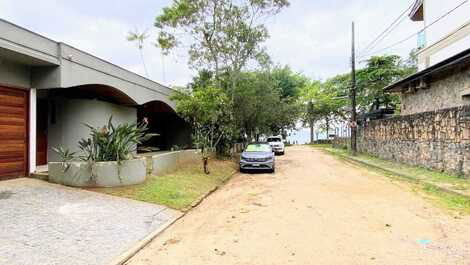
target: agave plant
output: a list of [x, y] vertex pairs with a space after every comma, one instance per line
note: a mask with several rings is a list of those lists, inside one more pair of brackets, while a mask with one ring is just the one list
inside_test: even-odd
[[144, 123], [121, 124], [115, 127], [112, 122], [112, 117], [110, 117], [107, 124], [100, 128], [85, 124], [91, 130], [89, 138], [79, 140], [79, 147], [83, 153], [80, 160], [97, 162], [104, 161], [118, 161], [118, 162], [132, 158], [132, 154], [137, 150], [137, 146], [155, 135], [151, 134], [146, 134], [148, 124]]

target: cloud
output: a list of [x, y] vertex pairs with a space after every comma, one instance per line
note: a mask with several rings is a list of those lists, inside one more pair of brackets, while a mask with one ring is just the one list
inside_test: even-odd
[[[267, 45], [274, 61], [284, 64], [289, 64], [293, 69], [301, 72], [313, 78], [326, 78], [349, 71], [351, 51], [351, 22], [356, 21], [356, 36], [358, 51], [371, 41], [403, 11], [412, 3], [408, 0], [394, 1], [377, 1], [357, 0], [353, 1], [292, 1], [292, 6], [268, 24], [271, 35]], [[410, 33], [419, 30], [419, 25], [407, 20], [389, 36], [378, 47], [383, 47]], [[389, 51], [406, 57], [410, 50], [415, 47], [414, 39], [397, 48]]]
[[[291, 6], [275, 17], [268, 20], [267, 24], [271, 37], [265, 44], [274, 62], [289, 65], [295, 70], [313, 78], [327, 78], [339, 73], [349, 71], [350, 43], [350, 22], [356, 20], [359, 49], [369, 42], [396, 18], [404, 9], [411, 4], [411, 0], [378, 1], [374, 0], [357, 0], [353, 1], [339, 0], [321, 1], [303, 0], [291, 0]], [[150, 1], [146, 0], [122, 1], [94, 1], [90, 0], [74, 1], [44, 0], [39, 1], [21, 0], [0, 0], [0, 17], [56, 40], [64, 42], [142, 75], [145, 74], [136, 44], [127, 42], [125, 38], [129, 30], [136, 28], [147, 29], [152, 37], [156, 36], [153, 25], [154, 17], [161, 12], [162, 8], [170, 4], [171, 0]], [[144, 49], [145, 59], [149, 72], [150, 78], [167, 85], [184, 85], [190, 81], [195, 72], [187, 66], [187, 55], [181, 52], [165, 57], [163, 61], [159, 50], [152, 45], [153, 39], [149, 39]], [[382, 47], [400, 38], [418, 30], [420, 25], [407, 20], [379, 46]], [[407, 43], [390, 51], [405, 56], [415, 45], [413, 38]]]

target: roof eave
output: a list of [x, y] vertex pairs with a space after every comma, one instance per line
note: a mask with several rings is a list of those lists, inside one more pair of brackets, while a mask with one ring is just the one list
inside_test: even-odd
[[422, 21], [424, 20], [423, 11], [424, 0], [416, 0], [409, 14], [410, 19], [413, 21]]
[[470, 64], [470, 48], [453, 56], [445, 60], [425, 69], [421, 71], [411, 75], [388, 86], [384, 88], [384, 91], [389, 92], [400, 92], [409, 86], [411, 82], [422, 79], [427, 76], [453, 68], [460, 64]]

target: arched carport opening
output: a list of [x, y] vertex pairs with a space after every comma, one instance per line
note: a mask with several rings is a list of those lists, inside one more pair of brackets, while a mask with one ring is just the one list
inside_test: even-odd
[[157, 148], [154, 150], [161, 150], [184, 149], [191, 147], [191, 127], [180, 117], [176, 113], [169, 105], [161, 101], [151, 101], [138, 107], [138, 111], [137, 112], [139, 121], [147, 120], [148, 123], [149, 133], [156, 133], [158, 136], [153, 137], [141, 146], [145, 148], [138, 148], [145, 151], [146, 147], [152, 147]]
[[75, 152], [79, 152], [78, 143], [80, 139], [89, 137], [89, 129], [83, 124], [86, 123], [95, 126], [103, 126], [108, 120], [111, 115], [115, 124], [124, 123], [132, 123], [137, 122], [137, 113], [138, 103], [128, 95], [116, 88], [109, 86], [98, 84], [87, 84], [83, 85], [70, 87], [38, 90], [36, 105], [36, 166], [46, 165], [50, 161], [59, 161], [60, 157], [56, 153], [52, 151], [52, 147], [63, 147]]
[[85, 99], [98, 100], [115, 104], [119, 105], [130, 106], [137, 106], [138, 104], [130, 97], [119, 89], [110, 86], [99, 84], [88, 84], [84, 85], [76, 86], [65, 88], [48, 89], [49, 98], [53, 97], [58, 98], [62, 97], [66, 98]]

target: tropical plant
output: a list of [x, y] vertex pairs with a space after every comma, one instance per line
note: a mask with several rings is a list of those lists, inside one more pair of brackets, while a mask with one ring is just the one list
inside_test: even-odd
[[74, 160], [76, 152], [72, 152], [68, 149], [61, 147], [57, 147], [59, 148], [52, 147], [52, 150], [58, 154], [60, 158], [60, 162], [62, 162], [62, 166], [64, 167], [64, 171], [67, 171], [70, 167], [70, 162]]
[[91, 130], [90, 137], [85, 139], [83, 137], [79, 142], [79, 147], [83, 153], [80, 160], [97, 162], [102, 161], [121, 161], [130, 159], [132, 155], [137, 149], [137, 145], [153, 136], [153, 134], [146, 134], [147, 128], [147, 123], [141, 123], [140, 124], [134, 123], [130, 124], [126, 123], [115, 126], [112, 122], [112, 117], [110, 117], [107, 124], [102, 127], [94, 127], [88, 124], [84, 124]]
[[75, 156], [76, 152], [72, 152], [68, 149], [61, 147], [57, 147], [59, 148], [52, 147], [52, 150], [58, 154], [60, 158], [60, 162], [69, 162], [75, 159]]
[[142, 32], [138, 32], [140, 31], [136, 29], [133, 31], [129, 31], [128, 33], [127, 40], [131, 42], [137, 42], [137, 47], [138, 47], [142, 62], [146, 76], [149, 77], [147, 69], [144, 58], [143, 51], [144, 44], [145, 40], [149, 37], [146, 32], [147, 31]]

